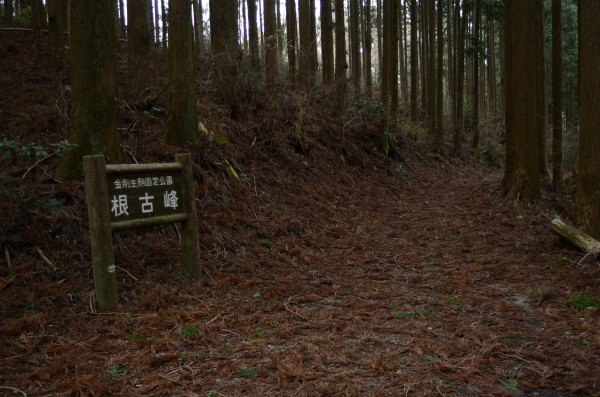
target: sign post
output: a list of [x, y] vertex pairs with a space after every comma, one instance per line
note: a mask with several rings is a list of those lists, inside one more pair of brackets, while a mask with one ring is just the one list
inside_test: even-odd
[[96, 298], [101, 309], [111, 310], [118, 306], [112, 232], [175, 223], [182, 223], [181, 233], [185, 271], [194, 277], [201, 277], [201, 272], [195, 200], [191, 158], [190, 154], [176, 154], [174, 163], [160, 164], [106, 165], [104, 156], [84, 156], [85, 180], [89, 219], [93, 269]]

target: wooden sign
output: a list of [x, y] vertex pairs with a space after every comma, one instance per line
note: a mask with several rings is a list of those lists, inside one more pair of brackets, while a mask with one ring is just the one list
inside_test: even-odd
[[112, 310], [118, 306], [112, 233], [125, 230], [180, 222], [182, 226], [181, 236], [185, 269], [192, 276], [201, 277], [201, 272], [192, 166], [190, 154], [177, 154], [175, 158], [176, 163], [129, 165], [106, 165], [104, 156], [84, 156], [85, 183], [89, 217], [95, 292], [99, 307], [104, 310]]

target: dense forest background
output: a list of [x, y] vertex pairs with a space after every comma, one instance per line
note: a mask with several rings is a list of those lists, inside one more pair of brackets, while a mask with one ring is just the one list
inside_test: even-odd
[[[0, 395], [297, 396], [488, 395], [597, 396], [600, 385], [600, 263], [596, 252], [553, 235], [557, 223], [567, 233], [578, 229], [600, 239], [600, 103], [600, 2], [593, 0], [285, 0], [113, 0], [0, 0]], [[103, 311], [94, 282], [83, 157], [101, 153], [109, 164], [170, 163], [181, 153], [191, 153], [202, 277], [185, 274], [181, 247], [183, 230], [179, 223], [112, 233], [117, 308]]]

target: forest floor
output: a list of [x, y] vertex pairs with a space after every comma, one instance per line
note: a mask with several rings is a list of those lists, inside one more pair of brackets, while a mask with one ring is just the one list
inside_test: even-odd
[[[148, 396], [388, 396], [482, 395], [600, 396], [600, 319], [597, 308], [585, 308], [600, 291], [600, 267], [597, 259], [584, 256], [551, 234], [541, 213], [562, 203], [547, 193], [541, 207], [505, 198], [500, 187], [502, 170], [484, 161], [455, 158], [448, 161], [428, 155], [413, 133], [397, 145], [389, 158], [374, 151], [376, 129], [353, 116], [341, 121], [322, 109], [329, 95], [324, 89], [304, 99], [285, 94], [270, 102], [258, 95], [241, 107], [246, 116], [236, 122], [228, 110], [209, 101], [209, 89], [198, 91], [198, 113], [216, 132], [203, 135], [201, 151], [194, 154], [203, 278], [198, 280], [184, 275], [178, 230], [173, 225], [115, 234], [114, 241], [120, 302], [116, 312], [101, 312], [95, 307], [84, 183], [63, 181], [55, 175], [56, 157], [43, 161], [24, 176], [37, 159], [15, 154], [0, 162], [0, 235], [12, 261], [0, 260], [0, 395], [59, 396], [143, 395]], [[68, 77], [56, 78], [44, 70], [45, 44], [25, 34], [0, 32], [0, 134], [25, 146], [32, 142], [45, 147], [65, 139], [68, 102]], [[172, 161], [174, 153], [191, 150], [160, 145], [164, 96], [148, 111], [141, 154], [135, 155], [135, 128], [129, 128], [141, 113], [124, 99], [119, 99], [119, 124], [126, 162]], [[303, 108], [303, 140], [310, 152], [300, 153], [293, 122], [299, 108]], [[224, 159], [235, 168], [239, 180], [230, 175]], [[160, 54], [153, 55], [156, 68], [161, 68]], [[41, 259], [38, 250], [47, 255], [53, 266]]]

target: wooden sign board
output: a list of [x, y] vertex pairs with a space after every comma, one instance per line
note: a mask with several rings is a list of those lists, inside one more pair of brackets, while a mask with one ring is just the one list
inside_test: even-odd
[[104, 156], [84, 156], [85, 181], [88, 210], [96, 297], [100, 308], [106, 310], [112, 310], [118, 306], [112, 233], [130, 229], [174, 223], [181, 223], [182, 227], [181, 233], [185, 270], [192, 276], [201, 277], [201, 273], [194, 189], [190, 154], [180, 154], [175, 156], [176, 163], [162, 164], [118, 165], [106, 165]]

